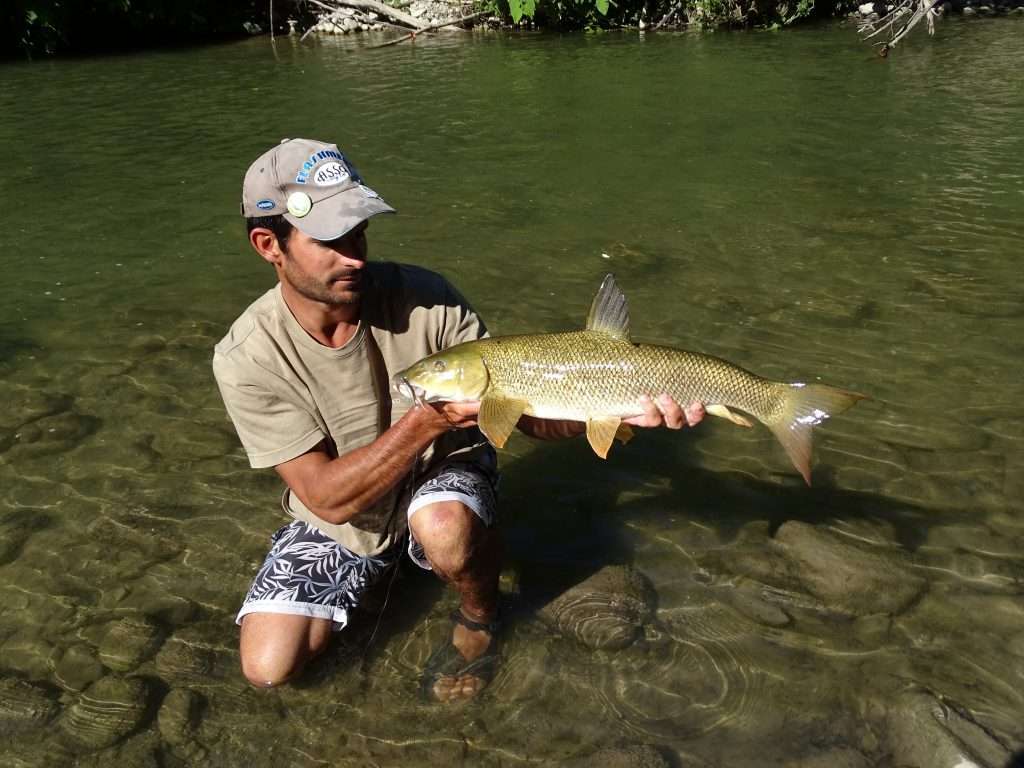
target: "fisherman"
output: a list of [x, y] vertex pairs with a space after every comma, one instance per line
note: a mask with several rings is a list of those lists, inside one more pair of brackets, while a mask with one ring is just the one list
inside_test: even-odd
[[[452, 613], [452, 634], [427, 662], [421, 689], [430, 699], [449, 701], [474, 697], [492, 679], [497, 663], [499, 544], [495, 505], [496, 455], [476, 427], [479, 403], [408, 403], [390, 398], [390, 376], [433, 352], [487, 335], [483, 322], [454, 287], [438, 274], [414, 266], [368, 261], [366, 230], [371, 216], [395, 211], [368, 185], [336, 145], [294, 138], [269, 149], [250, 166], [244, 178], [241, 207], [252, 248], [276, 270], [278, 283], [244, 311], [214, 350], [213, 368], [225, 405], [253, 468], [273, 467], [285, 483], [281, 506], [293, 520], [278, 530], [238, 614], [242, 672], [254, 686], [269, 687], [287, 682], [327, 646], [331, 633], [345, 627], [366, 591], [383, 577], [405, 551], [419, 567], [433, 571], [459, 593], [461, 606]], [[705, 412], [698, 402], [683, 409], [669, 397], [643, 398], [643, 414], [627, 423], [676, 429], [699, 422]], [[568, 438], [585, 432], [578, 422], [545, 421], [524, 416], [517, 426], [527, 435], [542, 439]]]

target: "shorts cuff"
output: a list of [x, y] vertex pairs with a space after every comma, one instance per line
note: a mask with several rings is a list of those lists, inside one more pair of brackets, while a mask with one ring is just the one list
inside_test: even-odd
[[346, 608], [305, 602], [282, 600], [254, 600], [245, 603], [236, 616], [236, 624], [241, 625], [243, 617], [251, 613], [265, 613], [297, 615], [313, 618], [328, 619], [332, 621], [332, 631], [340, 631], [348, 625], [348, 613]]
[[421, 508], [437, 502], [452, 501], [460, 502], [473, 511], [476, 516], [489, 525], [487, 517], [482, 507], [480, 498], [456, 492], [432, 492], [415, 498], [408, 505], [407, 518], [411, 518], [416, 511]]

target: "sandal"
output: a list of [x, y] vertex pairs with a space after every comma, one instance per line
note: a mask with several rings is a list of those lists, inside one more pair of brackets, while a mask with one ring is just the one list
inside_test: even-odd
[[[427, 660], [421, 680], [420, 688], [421, 694], [426, 700], [433, 702], [442, 701], [436, 697], [434, 687], [443, 678], [473, 677], [482, 680], [481, 690], [489, 684], [494, 677], [499, 663], [498, 638], [501, 622], [497, 619], [488, 623], [477, 622], [465, 617], [457, 607], [450, 615], [453, 624], [459, 624], [472, 631], [486, 631], [491, 635], [491, 641], [485, 652], [471, 661], [467, 661], [450, 639], [438, 648]], [[467, 699], [476, 698], [477, 693]]]

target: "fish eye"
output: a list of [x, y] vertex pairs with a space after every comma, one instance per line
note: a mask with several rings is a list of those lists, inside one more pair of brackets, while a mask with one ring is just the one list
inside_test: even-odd
[[445, 370], [446, 366], [445, 362], [441, 360], [438, 360], [433, 363], [434, 370], [440, 372]]

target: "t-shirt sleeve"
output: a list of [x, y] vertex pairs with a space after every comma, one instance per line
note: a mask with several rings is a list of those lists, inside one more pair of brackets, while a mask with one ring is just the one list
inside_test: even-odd
[[281, 377], [271, 371], [262, 368], [255, 362], [216, 350], [213, 359], [213, 371], [227, 410], [253, 468], [271, 467], [290, 460], [306, 452], [325, 438], [325, 431], [302, 401], [301, 395]]
[[444, 349], [465, 342], [480, 339], [489, 335], [484, 322], [461, 294], [450, 283], [447, 287], [446, 313], [440, 348]]

